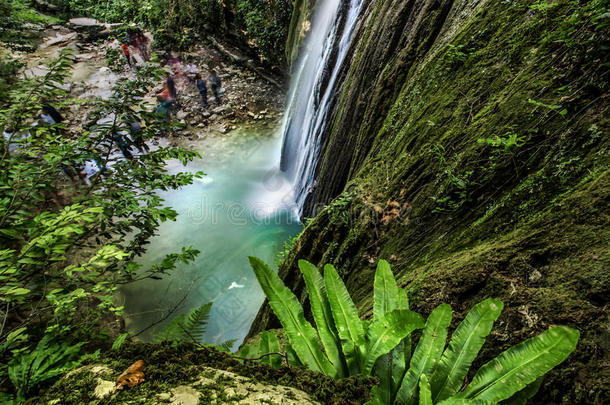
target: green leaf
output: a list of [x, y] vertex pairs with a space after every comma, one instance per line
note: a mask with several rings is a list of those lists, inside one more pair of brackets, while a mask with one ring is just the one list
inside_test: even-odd
[[433, 405], [431, 392], [430, 385], [428, 379], [424, 373], [420, 378], [419, 383], [419, 405]]
[[462, 386], [464, 378], [491, 330], [495, 321], [502, 312], [503, 305], [501, 301], [490, 298], [475, 305], [456, 329], [430, 381], [432, 389], [434, 401], [438, 402], [455, 394]]
[[249, 257], [250, 263], [271, 307], [283, 326], [290, 343], [300, 359], [308, 368], [331, 376], [335, 376], [335, 369], [323, 352], [317, 339], [317, 332], [305, 318], [303, 309], [296, 296], [286, 287], [278, 276], [263, 262], [259, 258]]
[[12, 287], [5, 291], [6, 296], [7, 295], [11, 295], [16, 296], [25, 295], [29, 293], [30, 293], [31, 290], [25, 288], [17, 287]]
[[[277, 352], [277, 353], [281, 352], [280, 343], [276, 332], [272, 331], [263, 331], [259, 343], [259, 356], [268, 353]], [[261, 361], [268, 364], [277, 369], [281, 368], [282, 364], [282, 358], [280, 355], [274, 354], [262, 358]]]
[[[404, 376], [406, 368], [410, 358], [411, 339], [409, 335], [387, 354], [377, 359], [373, 372], [380, 380], [377, 390], [379, 397], [383, 399], [385, 403], [393, 403], [401, 382]], [[407, 294], [405, 290], [398, 287], [388, 262], [382, 259], [378, 264], [374, 284], [374, 318], [379, 316], [387, 311], [398, 309], [408, 310], [409, 306]]]
[[500, 402], [500, 405], [526, 405], [529, 400], [537, 393], [543, 381], [544, 377], [540, 377], [535, 381], [527, 386], [523, 389], [519, 391], [509, 398]]
[[398, 288], [398, 304], [396, 309], [400, 309], [407, 310], [409, 309], [409, 303], [407, 294], [406, 290], [402, 289], [403, 288]]
[[245, 358], [255, 358], [260, 356], [259, 348], [260, 346], [259, 342], [255, 342], [257, 343], [243, 345], [240, 350], [239, 352], [239, 356]]
[[29, 257], [24, 257], [20, 259], [19, 258], [18, 263], [23, 264], [30, 264], [34, 265], [38, 264], [42, 264], [42, 261], [38, 260], [35, 260]]
[[385, 314], [384, 316], [372, 322], [367, 331], [367, 345], [362, 367], [362, 374], [367, 375], [371, 374], [372, 369], [377, 359], [394, 348], [408, 335], [414, 330], [424, 327], [424, 322], [422, 316], [414, 312], [406, 310], [395, 310]]
[[532, 383], [565, 360], [576, 347], [579, 337], [579, 331], [562, 325], [551, 328], [539, 335], [510, 348], [480, 368], [468, 386], [458, 397], [462, 398], [475, 399], [497, 402], [510, 398], [514, 394]]
[[382, 402], [386, 404], [393, 404], [397, 393], [405, 373], [407, 361], [405, 352], [410, 350], [410, 339], [403, 339], [399, 344], [388, 353], [380, 357], [376, 360], [373, 372], [375, 376], [380, 379], [377, 389], [377, 395]]
[[447, 304], [441, 304], [429, 316], [421, 337], [411, 359], [410, 366], [405, 375], [397, 395], [397, 400], [404, 404], [415, 404], [417, 397], [417, 387], [420, 377], [424, 374], [429, 375], [437, 364], [446, 343], [447, 335], [447, 329], [451, 321], [452, 315], [451, 307]]
[[388, 402], [385, 398], [380, 392], [380, 387], [378, 384], [371, 389], [370, 398], [372, 398], [363, 405], [383, 405], [392, 404], [392, 402]]
[[1, 230], [0, 228], [0, 233], [1, 233], [8, 236], [13, 238], [18, 239], [22, 238], [23, 235], [19, 232], [13, 229], [3, 228]]
[[397, 308], [399, 301], [399, 289], [396, 283], [395, 279], [388, 262], [384, 260], [380, 260], [378, 263], [374, 281], [374, 293], [373, 316], [373, 321], [382, 318], [386, 313], [399, 308]]
[[182, 336], [186, 340], [190, 340], [195, 339], [197, 343], [203, 341], [213, 302], [209, 302], [199, 307], [192, 309], [186, 317], [182, 325], [186, 331], [188, 336]]
[[342, 349], [351, 376], [359, 373], [362, 356], [366, 349], [364, 326], [358, 315], [358, 312], [343, 282], [339, 276], [335, 268], [331, 265], [327, 264], [324, 268], [324, 279], [332, 313], [339, 336], [341, 340]]
[[304, 260], [299, 260], [298, 264], [303, 276], [308, 292], [311, 309], [316, 325], [318, 334], [330, 361], [337, 371], [337, 377], [344, 377], [348, 376], [347, 367], [345, 360], [341, 352], [341, 345], [333, 319], [328, 298], [322, 277], [316, 267], [312, 264]]
[[116, 338], [112, 345], [111, 349], [114, 350], [119, 350], [129, 335], [128, 333], [123, 333]]

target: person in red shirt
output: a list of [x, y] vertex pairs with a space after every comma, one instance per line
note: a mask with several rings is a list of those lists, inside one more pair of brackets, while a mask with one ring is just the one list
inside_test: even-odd
[[127, 60], [128, 64], [130, 68], [132, 67], [130, 53], [129, 48], [127, 44], [123, 43], [121, 46], [124, 54]]

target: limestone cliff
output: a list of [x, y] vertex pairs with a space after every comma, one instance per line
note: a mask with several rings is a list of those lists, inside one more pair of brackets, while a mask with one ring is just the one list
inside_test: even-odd
[[[610, 187], [608, 119], [608, 59], [607, 1], [461, 0], [370, 0], [366, 5], [341, 74], [341, 89], [336, 95], [323, 139], [323, 146], [316, 173], [317, 184], [306, 209], [314, 218], [299, 238], [279, 272], [289, 286], [305, 300], [304, 286], [295, 262], [303, 257], [317, 263], [333, 263], [339, 268], [363, 316], [371, 312], [373, 270], [378, 258], [390, 260], [400, 284], [408, 289], [413, 307], [425, 314], [441, 302], [448, 302], [461, 314], [478, 301], [491, 296], [502, 299], [507, 306], [484, 350], [484, 360], [555, 323], [575, 326], [582, 331], [581, 343], [569, 361], [547, 377], [535, 403], [602, 403], [610, 401], [608, 361], [608, 298], [610, 294]], [[279, 325], [265, 306], [254, 323], [251, 333]]]

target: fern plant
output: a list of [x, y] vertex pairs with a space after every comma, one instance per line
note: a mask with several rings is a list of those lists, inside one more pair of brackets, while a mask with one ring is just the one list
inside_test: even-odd
[[[564, 326], [553, 327], [539, 335], [510, 348], [481, 367], [467, 386], [462, 387], [467, 374], [503, 308], [503, 303], [492, 298], [475, 305], [455, 330], [447, 345], [448, 329], [452, 319], [452, 310], [448, 304], [442, 304], [432, 311], [425, 323], [420, 315], [410, 311], [406, 291], [398, 287], [389, 264], [382, 259], [378, 264], [374, 282], [373, 319], [362, 322], [344, 284], [332, 265], [325, 265], [323, 278], [316, 267], [307, 261], [298, 261], [308, 291], [312, 314], [317, 330], [305, 319], [304, 311], [296, 296], [286, 287], [276, 273], [259, 259], [251, 257], [250, 262], [272, 309], [282, 324], [289, 343], [285, 349], [288, 353], [293, 352], [300, 363], [311, 369], [338, 378], [357, 374], [376, 375], [381, 381], [373, 390], [371, 404], [399, 404], [403, 405], [424, 404], [523, 404], [536, 393], [543, 375], [562, 362], [575, 349], [580, 332]], [[245, 347], [242, 352], [270, 350], [269, 339], [274, 341], [273, 346], [275, 351], [280, 345], [265, 331], [266, 345], [259, 342], [259, 348]], [[411, 351], [411, 333], [418, 328], [423, 330], [416, 347]]]
[[[160, 332], [155, 336], [154, 341], [158, 342], [166, 340], [174, 340], [189, 341], [196, 344], [200, 344], [203, 340], [206, 332], [206, 329], [213, 303], [210, 302], [192, 309], [188, 314], [181, 314], [177, 316]], [[230, 340], [216, 346], [223, 351], [229, 351], [235, 342], [235, 340]]]
[[424, 326], [423, 317], [409, 310], [405, 291], [396, 287], [390, 289], [390, 279], [394, 280], [387, 261], [380, 263], [375, 285], [375, 314], [371, 323], [360, 320], [357, 309], [336, 270], [332, 265], [325, 265], [323, 278], [315, 266], [305, 261], [299, 261], [299, 266], [303, 274], [310, 297], [312, 313], [317, 326], [317, 330], [305, 319], [304, 310], [295, 295], [284, 285], [275, 272], [259, 259], [251, 257], [250, 262], [273, 311], [280, 320], [292, 348], [301, 363], [311, 369], [338, 378], [359, 374], [370, 375], [377, 359], [391, 350], [413, 331]]
[[37, 385], [45, 381], [60, 375], [79, 364], [79, 360], [74, 360], [84, 343], [80, 343], [73, 345], [69, 345], [65, 343], [52, 343], [45, 336], [37, 345], [35, 349], [28, 353], [22, 353], [11, 360], [8, 365], [8, 374], [11, 381], [17, 389], [17, 402], [23, 401], [28, 393]]
[[210, 302], [192, 309], [188, 314], [181, 314], [177, 316], [155, 337], [155, 341], [158, 342], [165, 340], [185, 340], [199, 342], [203, 339], [212, 306], [212, 302]]

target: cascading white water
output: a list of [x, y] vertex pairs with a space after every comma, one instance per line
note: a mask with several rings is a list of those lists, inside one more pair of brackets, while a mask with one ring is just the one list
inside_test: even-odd
[[335, 90], [340, 69], [348, 52], [353, 32], [363, 4], [366, 0], [348, 0], [349, 6], [345, 13], [341, 13], [343, 0], [321, 0], [312, 20], [311, 31], [306, 40], [296, 67], [290, 91], [287, 109], [282, 127], [283, 139], [281, 162], [281, 170], [286, 172], [294, 188], [294, 194], [299, 216], [302, 216], [305, 200], [314, 187], [314, 174], [321, 146], [321, 134], [325, 127], [332, 96]]

